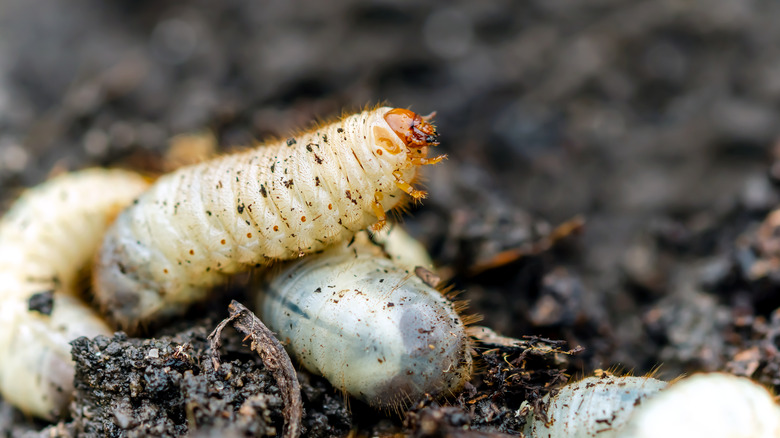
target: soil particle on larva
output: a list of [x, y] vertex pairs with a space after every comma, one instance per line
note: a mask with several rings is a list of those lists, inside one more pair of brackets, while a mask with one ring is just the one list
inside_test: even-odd
[[29, 311], [36, 311], [44, 315], [50, 315], [53, 309], [54, 300], [53, 295], [53, 291], [47, 291], [43, 292], [37, 293], [31, 296], [28, 301]]

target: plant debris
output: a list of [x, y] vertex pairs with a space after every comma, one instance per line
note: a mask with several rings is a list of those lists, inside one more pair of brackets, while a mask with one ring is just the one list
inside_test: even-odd
[[230, 316], [221, 322], [209, 336], [211, 344], [211, 359], [215, 370], [219, 370], [220, 364], [219, 349], [221, 345], [222, 329], [231, 322], [235, 329], [245, 336], [244, 340], [251, 339], [250, 349], [257, 352], [260, 356], [266, 368], [274, 375], [284, 403], [283, 414], [285, 418], [284, 437], [289, 438], [296, 438], [300, 435], [302, 412], [302, 405], [300, 389], [296, 373], [289, 356], [280, 343], [269, 329], [246, 307], [234, 300], [229, 306]]

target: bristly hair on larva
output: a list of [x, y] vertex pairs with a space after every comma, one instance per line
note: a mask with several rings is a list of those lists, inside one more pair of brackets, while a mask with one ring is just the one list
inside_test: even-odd
[[[360, 233], [353, 242], [336, 245], [322, 252], [284, 265], [280, 271], [266, 274], [257, 303], [258, 310], [267, 326], [287, 342], [286, 349], [307, 369], [328, 379], [333, 386], [375, 407], [396, 412], [430, 394], [435, 397], [449, 396], [462, 387], [472, 374], [472, 347], [462, 316], [456, 311], [456, 305], [415, 273], [415, 269], [400, 266], [404, 260], [412, 260], [415, 256], [390, 257]], [[395, 227], [391, 233], [403, 233], [402, 229]]]
[[212, 287], [223, 282], [230, 275], [279, 260], [294, 259], [346, 239], [370, 225], [375, 229], [383, 228], [387, 220], [386, 212], [402, 204], [405, 198], [422, 199], [427, 193], [414, 187], [421, 166], [439, 163], [445, 156], [428, 157], [429, 148], [438, 144], [437, 133], [428, 116], [423, 117], [405, 109], [381, 107], [345, 117], [338, 121], [284, 140], [185, 167], [162, 177], [132, 206], [122, 213], [105, 237], [93, 277], [96, 298], [107, 314], [122, 328], [133, 330], [138, 324], [179, 314], [192, 302], [204, 298]]
[[[119, 212], [134, 200], [149, 185], [145, 179], [135, 173], [119, 170], [90, 169], [59, 176], [23, 193], [0, 221], [0, 349], [0, 392], [4, 399], [28, 414], [52, 420], [67, 412], [68, 403], [72, 396], [74, 372], [69, 342], [81, 336], [109, 335], [111, 331], [107, 324], [78, 297], [82, 283], [80, 276], [95, 256], [104, 232]], [[45, 303], [39, 307], [33, 306], [34, 302]]]

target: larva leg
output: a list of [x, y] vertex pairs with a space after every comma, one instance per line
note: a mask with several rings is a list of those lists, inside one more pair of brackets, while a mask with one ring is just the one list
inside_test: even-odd
[[376, 407], [395, 410], [426, 395], [443, 396], [456, 392], [470, 377], [472, 369], [471, 346], [462, 320], [451, 303], [437, 290], [429, 286], [413, 273], [396, 265], [378, 248], [359, 235], [351, 245], [340, 245], [283, 266], [280, 271], [268, 275], [263, 293], [258, 298], [258, 306], [264, 321], [280, 338], [289, 340], [288, 351], [311, 371], [323, 375], [336, 387]]
[[396, 186], [404, 192], [408, 194], [413, 198], [418, 200], [423, 199], [427, 196], [427, 192], [420, 190], [415, 189], [409, 182], [405, 181], [403, 175], [398, 171], [394, 171], [393, 175], [395, 178], [395, 182]]
[[412, 164], [420, 166], [425, 165], [432, 165], [437, 164], [448, 157], [445, 153], [444, 155], [440, 155], [435, 157], [427, 158], [426, 157], [414, 158], [411, 159]]
[[[72, 396], [74, 371], [71, 359], [69, 342], [78, 337], [112, 333], [106, 323], [77, 297], [82, 280], [80, 274], [93, 258], [105, 230], [120, 210], [132, 202], [147, 186], [147, 182], [137, 174], [118, 170], [91, 169], [60, 176], [24, 193], [0, 221], [0, 359], [0, 392], [3, 398], [28, 414], [53, 420], [67, 411], [68, 402]], [[29, 300], [34, 295], [51, 298], [51, 311], [46, 313], [29, 310]]]
[[374, 198], [373, 208], [377, 218], [377, 222], [371, 225], [371, 231], [377, 232], [381, 230], [386, 226], [387, 222], [387, 216], [385, 211], [380, 202], [381, 197], [381, 193], [377, 193]]

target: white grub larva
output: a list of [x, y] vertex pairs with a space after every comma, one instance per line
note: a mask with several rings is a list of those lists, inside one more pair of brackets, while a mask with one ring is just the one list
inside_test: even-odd
[[780, 408], [766, 389], [746, 378], [720, 373], [708, 374], [698, 374], [671, 384], [669, 388], [649, 399], [637, 410], [626, 426], [617, 436], [621, 438], [691, 437], [726, 438], [780, 438]]
[[[7, 299], [3, 298], [0, 310], [0, 323], [3, 331], [0, 335], [0, 355], [3, 359], [0, 369], [0, 391], [4, 399], [25, 413], [49, 420], [53, 420], [67, 413], [67, 406], [73, 395], [74, 368], [72, 363], [69, 342], [81, 336], [93, 337], [99, 335], [110, 335], [111, 331], [107, 324], [89, 307], [77, 298], [63, 294], [53, 294], [52, 312], [48, 316], [29, 309], [27, 301], [19, 298]], [[14, 285], [4, 281], [3, 288], [24, 286], [18, 283]]]
[[637, 405], [665, 387], [668, 383], [649, 377], [618, 377], [607, 375], [600, 377], [589, 377], [562, 388], [555, 397], [545, 399], [547, 422], [530, 412], [524, 434], [529, 437], [572, 438], [600, 437], [601, 438], [614, 437], [616, 432], [624, 425]]
[[[147, 182], [135, 173], [118, 170], [90, 169], [58, 177], [25, 192], [0, 221], [0, 359], [0, 391], [5, 399], [27, 413], [50, 420], [64, 413], [73, 391], [73, 370], [69, 342], [77, 337], [111, 333], [109, 326], [77, 297], [84, 282], [83, 274], [99, 247], [103, 233], [115, 216], [147, 187]], [[40, 293], [51, 293], [53, 304], [49, 314], [29, 310], [30, 297]]]
[[335, 123], [319, 127], [290, 139], [186, 167], [163, 177], [133, 206], [121, 214], [106, 236], [95, 272], [94, 281], [96, 297], [112, 319], [126, 329], [152, 319], [180, 314], [186, 304], [203, 298], [211, 287], [225, 281], [226, 276], [277, 260], [294, 258], [317, 251], [345, 239], [371, 224], [380, 229], [386, 222], [386, 211], [401, 206], [403, 199], [424, 197], [425, 193], [411, 186], [417, 180], [420, 166], [439, 162], [443, 157], [427, 158], [429, 147], [436, 144], [436, 131], [427, 119], [404, 109], [381, 107], [346, 117]]
[[333, 386], [376, 407], [394, 410], [427, 394], [438, 396], [450, 394], [460, 388], [471, 375], [472, 367], [471, 349], [462, 318], [458, 315], [452, 302], [411, 272], [397, 266], [374, 246], [358, 239], [351, 245], [340, 245], [286, 265], [269, 279], [258, 299], [258, 308], [264, 321], [278, 336], [288, 349], [307, 369], [328, 379]]
[[746, 378], [720, 373], [707, 373], [678, 380], [669, 384], [649, 377], [590, 377], [562, 389], [549, 403], [546, 410], [547, 422], [530, 413], [527, 417], [528, 423], [524, 432], [527, 437], [562, 438], [566, 437], [629, 438], [684, 438], [697, 437], [720, 438], [780, 438], [780, 408], [766, 389]]

